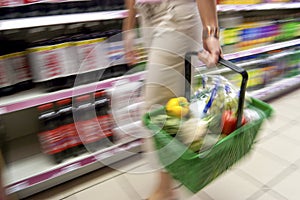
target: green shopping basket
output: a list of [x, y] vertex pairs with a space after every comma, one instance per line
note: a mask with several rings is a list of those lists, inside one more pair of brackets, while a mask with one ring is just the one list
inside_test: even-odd
[[[236, 66], [232, 63], [221, 58], [220, 57], [219, 63], [242, 75], [242, 81], [238, 105], [237, 118], [238, 119], [237, 128], [234, 132], [220, 140], [210, 148], [199, 153], [196, 153], [192, 151], [184, 144], [151, 122], [151, 117], [164, 113], [165, 109], [164, 107], [151, 113], [146, 113], [143, 117], [143, 121], [147, 128], [155, 133], [153, 137], [159, 158], [162, 164], [172, 177], [180, 182], [191, 191], [195, 193], [199, 191], [227, 170], [249, 152], [252, 148], [260, 128], [264, 120], [271, 116], [273, 110], [269, 105], [255, 98], [251, 98], [251, 102], [249, 108], [256, 110], [260, 115], [259, 119], [241, 126], [246, 87], [248, 78], [248, 72], [242, 68]], [[185, 95], [187, 99], [190, 99], [191, 88], [191, 57], [198, 54], [196, 52], [188, 52], [185, 57], [185, 74], [186, 80]]]

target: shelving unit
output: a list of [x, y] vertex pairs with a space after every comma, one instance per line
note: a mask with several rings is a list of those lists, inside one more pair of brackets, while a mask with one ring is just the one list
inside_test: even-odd
[[0, 99], [0, 114], [5, 114], [16, 111], [37, 106], [43, 104], [63, 99], [81, 95], [105, 89], [111, 88], [115, 82], [122, 80], [127, 80], [131, 82], [142, 80], [144, 76], [144, 72], [139, 72], [134, 74], [115, 78], [99, 82], [68, 89], [50, 93], [46, 93], [43, 89], [37, 88], [27, 91], [22, 92], [14, 95], [5, 97]]
[[[142, 139], [134, 138], [127, 141], [99, 151], [94, 153], [87, 153], [68, 160], [56, 166], [49, 158], [42, 154], [37, 154], [31, 157], [12, 163], [7, 172], [9, 174], [14, 174], [14, 176], [7, 179], [7, 190], [8, 194], [14, 193], [18, 192], [20, 196], [25, 197], [31, 195], [35, 192], [54, 186], [60, 183], [62, 179], [66, 181], [102, 167], [106, 166], [131, 156], [140, 152], [140, 146], [142, 143]], [[70, 172], [73, 175], [70, 177]]]
[[290, 3], [271, 3], [253, 4], [247, 4], [233, 5], [227, 4], [219, 5], [217, 6], [217, 10], [220, 12], [225, 12], [232, 11], [236, 12], [241, 11], [258, 11], [265, 10], [284, 9], [295, 9], [300, 8], [300, 3], [296, 2]]
[[287, 92], [291, 91], [296, 88], [300, 87], [300, 75], [290, 78], [287, 78], [280, 81], [278, 81], [272, 84], [259, 90], [250, 92], [249, 95], [262, 100], [267, 101], [277, 97], [286, 93]]
[[[21, 197], [25, 197], [81, 175], [102, 167], [106, 164], [110, 164], [131, 156], [141, 151], [140, 146], [144, 141], [138, 137], [127, 140], [113, 146], [94, 153], [87, 153], [68, 160], [59, 165], [53, 164], [44, 154], [37, 154], [33, 156], [10, 163], [7, 175], [7, 193], [17, 193]], [[36, 88], [9, 96], [0, 98], [0, 115], [5, 115], [14, 114], [18, 111], [32, 108], [42, 104], [92, 92], [99, 90], [111, 88], [117, 81], [124, 80], [131, 82], [139, 81], [144, 79], [145, 72], [138, 72], [133, 74], [124, 76], [86, 85], [76, 87], [55, 92], [47, 93], [41, 88]], [[5, 31], [38, 27], [43, 27], [55, 25], [82, 23], [105, 20], [122, 19], [127, 16], [127, 10], [118, 10], [116, 11], [106, 11], [98, 12], [38, 17], [24, 18], [18, 19], [0, 20], [0, 31]], [[269, 85], [262, 89], [249, 93], [255, 97], [264, 100], [270, 99], [296, 87], [300, 86], [300, 75], [291, 78], [285, 79]], [[270, 3], [266, 4], [246, 5], [218, 5], [217, 8], [219, 13], [228, 12], [253, 11], [291, 9], [300, 9], [300, 3]], [[300, 39], [293, 39], [293, 40], [277, 43], [267, 45], [224, 55], [225, 59], [229, 60], [293, 46], [300, 45]], [[9, 174], [15, 174], [10, 177]], [[221, 71], [217, 73], [225, 72]]]
[[4, 20], [0, 20], [0, 31], [16, 29], [29, 28], [54, 25], [67, 24], [85, 22], [89, 22], [103, 20], [121, 19], [126, 17], [127, 15], [127, 11], [125, 10], [118, 10], [114, 11], [105, 11], [89, 13], [69, 14], [65, 15], [49, 16], [34, 17], [28, 18], [12, 19]]
[[[115, 11], [105, 11], [89, 13], [69, 14], [65, 15], [49, 16], [36, 17], [15, 19], [0, 20], [0, 31], [7, 30], [26, 28], [30, 28], [44, 26], [75, 23], [96, 21], [103, 20], [121, 19], [127, 16], [127, 10], [117, 10]], [[218, 12], [226, 12], [233, 11], [231, 12], [245, 11], [264, 10], [287, 9], [295, 9], [300, 8], [300, 3], [294, 2], [296, 3], [271, 3], [257, 4], [225, 5], [218, 5], [217, 8]]]
[[[10, 96], [4, 97], [0, 99], [0, 114], [5, 114], [32, 107], [37, 106], [42, 104], [59, 100], [88, 93], [93, 92], [98, 90], [107, 89], [113, 86], [115, 82], [122, 80], [127, 80], [132, 82], [142, 80], [144, 79], [144, 72], [139, 72], [134, 74], [133, 74], [111, 79], [87, 85], [80, 86], [73, 88], [50, 93], [45, 93], [42, 89], [36, 88], [32, 90], [26, 91]], [[230, 60], [247, 56], [255, 54], [258, 54], [273, 50], [294, 46], [300, 44], [300, 39], [296, 39], [294, 40], [272, 44], [264, 46], [238, 52], [227, 54], [224, 55], [224, 58]]]

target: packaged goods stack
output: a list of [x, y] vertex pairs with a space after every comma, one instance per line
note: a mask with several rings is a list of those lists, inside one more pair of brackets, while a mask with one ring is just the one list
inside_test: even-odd
[[0, 16], [0, 19], [10, 19], [31, 17], [50, 16], [55, 15], [74, 14], [92, 12], [106, 11], [119, 10], [124, 9], [124, 0], [31, 0], [6, 0], [0, 2], [0, 11], [4, 14]]

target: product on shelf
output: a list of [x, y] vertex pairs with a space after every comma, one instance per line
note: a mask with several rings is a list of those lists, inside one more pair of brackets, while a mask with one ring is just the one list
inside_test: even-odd
[[100, 77], [96, 77], [108, 67], [108, 61], [105, 52], [106, 43], [105, 42], [106, 37], [103, 37], [103, 34], [97, 33], [99, 34], [77, 35], [73, 37], [73, 43], [75, 47], [78, 58], [78, 74], [80, 74], [76, 80], [76, 84], [85, 84], [98, 81]]
[[297, 2], [300, 0], [218, 0], [217, 3], [220, 4], [229, 4], [233, 5], [244, 4], [252, 4], [269, 3], [278, 3], [293, 2]]
[[2, 0], [0, 3], [0, 10], [3, 15], [0, 15], [0, 19], [9, 19], [18, 18], [33, 17], [54, 15], [82, 13], [104, 11], [120, 10], [124, 9], [124, 0], [32, 0], [34, 1], [26, 0]]
[[123, 45], [121, 30], [112, 30], [104, 32], [107, 36], [108, 40], [106, 50], [106, 57], [107, 55], [109, 61], [109, 65], [112, 69], [112, 77], [116, 77], [122, 75], [128, 71], [127, 64], [125, 58], [125, 54], [124, 43]]
[[21, 41], [1, 41], [2, 47], [0, 50], [0, 96], [5, 95], [9, 95], [19, 91], [23, 91], [24, 90], [29, 89], [33, 86], [32, 83], [32, 79], [30, 69], [27, 60], [25, 49], [26, 44]]
[[285, 59], [284, 60], [286, 63], [285, 68], [284, 77], [292, 77], [300, 74], [300, 48], [298, 47], [294, 48], [296, 49], [292, 49], [293, 53], [287, 55]]
[[[282, 79], [292, 77], [300, 74], [300, 70], [299, 47], [289, 47], [291, 48], [281, 49], [275, 50], [261, 54], [248, 56], [235, 60], [235, 62], [242, 64], [246, 68], [248, 72], [249, 78], [247, 86], [247, 90], [251, 91], [260, 89], [266, 86]], [[241, 80], [241, 76], [234, 74], [227, 74], [229, 79], [233, 81], [234, 84], [238, 85]]]
[[103, 4], [104, 10], [115, 10], [124, 9], [125, 1], [123, 0], [98, 0], [98, 1], [102, 6]]
[[17, 91], [21, 91], [29, 89], [33, 87], [32, 80], [31, 70], [30, 69], [27, 57], [27, 54], [25, 50], [26, 48], [26, 43], [23, 41], [11, 41], [9, 43], [11, 47], [13, 53], [11, 55], [10, 62], [12, 63], [11, 65], [13, 69], [14, 75], [15, 73], [16, 83], [16, 89]]
[[54, 105], [53, 103], [49, 103], [39, 106], [38, 106], [40, 127], [39, 130], [40, 130], [38, 134], [39, 140], [41, 144], [42, 149], [45, 154], [51, 155], [56, 163], [60, 163], [64, 160], [66, 155], [65, 154], [68, 147], [67, 142], [65, 135], [60, 132], [59, 127], [59, 116], [55, 110]]
[[22, 12], [22, 16], [20, 17], [33, 17], [46, 15], [45, 11], [45, 7], [42, 0], [38, 0], [36, 1], [25, 1], [23, 5], [17, 8], [18, 9]]
[[11, 67], [10, 68], [9, 60], [6, 55], [8, 55], [8, 54], [5, 48], [1, 49], [0, 50], [0, 92], [1, 96], [4, 95], [8, 95], [13, 93], [15, 89], [14, 86], [14, 82], [12, 77], [14, 74]]
[[297, 38], [300, 36], [300, 25], [299, 18], [293, 15], [281, 15], [278, 20], [276, 17], [265, 16], [261, 16], [256, 18], [242, 18], [241, 16], [229, 15], [227, 16], [223, 16], [220, 20], [220, 24], [221, 28], [220, 33], [221, 36], [222, 48], [225, 53], [230, 53], [249, 49], [262, 46], [276, 42], [280, 42], [289, 40]]
[[73, 117], [72, 101], [71, 98], [66, 99], [60, 100], [55, 103], [57, 108], [57, 112], [59, 119], [59, 132], [66, 138], [67, 150], [68, 153], [73, 156], [76, 156], [84, 152], [84, 147], [83, 149], [82, 143], [77, 132], [74, 122]]
[[226, 15], [221, 17], [219, 21], [220, 27], [220, 41], [222, 46], [222, 50], [227, 53], [230, 53], [236, 51], [237, 47], [237, 44], [241, 41], [240, 34], [241, 29], [240, 27], [242, 24], [244, 19], [242, 18], [244, 17], [234, 14], [229, 14], [231, 15]]
[[277, 35], [276, 40], [277, 41], [284, 41], [296, 38], [300, 36], [300, 23], [299, 19], [287, 19], [279, 22], [279, 28], [280, 34]]
[[271, 21], [266, 21], [264, 22], [254, 22], [246, 23], [242, 24], [241, 28], [241, 32], [240, 34], [241, 40], [239, 44], [238, 43], [238, 48], [239, 50], [243, 50], [256, 47], [265, 45], [271, 43], [275, 41], [275, 37], [279, 35], [278, 25]]
[[[71, 36], [65, 35], [49, 39], [43, 39], [34, 41], [28, 45], [21, 41], [7, 41], [3, 40], [0, 52], [0, 85], [1, 95], [6, 95], [29, 88], [33, 86], [32, 82], [45, 88], [49, 92], [104, 80], [109, 78], [122, 76], [128, 72], [135, 71], [134, 66], [130, 68], [126, 63], [124, 56], [124, 48], [120, 29], [102, 32], [98, 32], [87, 34], [80, 34]], [[135, 46], [137, 54], [137, 59], [139, 64], [146, 61], [146, 53], [141, 40], [137, 38]], [[62, 27], [57, 27], [59, 31]]]
[[[110, 142], [114, 142], [114, 139], [112, 130], [114, 125], [113, 124], [113, 120], [111, 114], [109, 113], [110, 107], [110, 99], [106, 92], [104, 91], [99, 91], [94, 94], [95, 96], [95, 102], [94, 104], [97, 118], [99, 123], [100, 129], [100, 130], [105, 137], [103, 139], [107, 138]], [[108, 140], [107, 143], [108, 144], [109, 144]]]
[[89, 151], [93, 152], [106, 147], [106, 144], [102, 141], [106, 141], [101, 139], [107, 137], [101, 132], [99, 124], [98, 119], [95, 112], [95, 107], [92, 102], [91, 96], [89, 95], [81, 95], [83, 96], [76, 97], [75, 100], [75, 104], [74, 117], [76, 125], [76, 128], [78, 132], [80, 138], [83, 144], [86, 148]]
[[234, 5], [241, 4], [256, 4], [261, 3], [264, 1], [262, 0], [219, 0], [218, 3], [219, 4], [230, 4]]
[[29, 62], [33, 75], [33, 81], [37, 83], [42, 83], [46, 86], [49, 91], [52, 91], [69, 87], [73, 86], [72, 81], [72, 76], [75, 74], [77, 63], [76, 59], [77, 57], [71, 43], [65, 36], [61, 38], [56, 38], [52, 40], [49, 40], [33, 43], [31, 48], [28, 49], [28, 56]]

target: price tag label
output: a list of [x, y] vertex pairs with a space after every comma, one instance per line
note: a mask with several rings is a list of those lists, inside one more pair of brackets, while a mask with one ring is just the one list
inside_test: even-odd
[[7, 193], [10, 194], [14, 193], [23, 189], [27, 188], [29, 185], [28, 181], [24, 181], [22, 182], [21, 182], [8, 188], [7, 189]]
[[103, 160], [107, 158], [112, 156], [113, 154], [113, 150], [105, 152], [104, 152], [100, 154], [96, 155], [97, 160]]
[[116, 86], [123, 85], [129, 83], [130, 83], [130, 79], [126, 78], [118, 80], [117, 80], [113, 82], [112, 81], [112, 86]]
[[0, 115], [3, 114], [5, 114], [7, 112], [7, 108], [5, 107], [0, 107]]
[[82, 165], [78, 162], [79, 163], [75, 163], [67, 166], [63, 168], [62, 168], [61, 172], [63, 173], [67, 173], [75, 170], [80, 168], [81, 166]]

